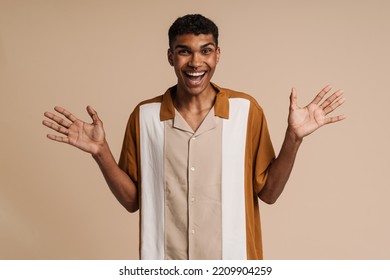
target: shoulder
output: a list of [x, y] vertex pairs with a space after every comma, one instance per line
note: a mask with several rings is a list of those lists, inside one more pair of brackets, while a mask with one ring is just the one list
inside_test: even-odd
[[219, 88], [220, 92], [226, 95], [228, 99], [242, 99], [246, 100], [250, 102], [250, 107], [255, 110], [257, 110], [261, 112], [263, 112], [263, 110], [262, 108], [255, 98], [251, 95], [247, 93], [239, 91], [226, 88]]
[[145, 115], [153, 119], [157, 117], [160, 121], [170, 118], [173, 114], [174, 117], [174, 109], [171, 95], [174, 88], [175, 87], [171, 87], [166, 90], [163, 94], [157, 96], [143, 101], [138, 104], [133, 110], [129, 118], [133, 120], [138, 120], [141, 113], [145, 118]]
[[132, 116], [138, 115], [140, 111], [141, 108], [146, 106], [148, 105], [159, 104], [163, 103], [164, 95], [166, 94], [163, 94], [156, 96], [142, 101], [137, 104], [133, 109], [131, 115]]
[[132, 109], [128, 119], [127, 127], [138, 125], [140, 116], [141, 108], [148, 105], [154, 104], [161, 103], [161, 102], [163, 95], [161, 95], [153, 98], [152, 98], [142, 101], [139, 103]]

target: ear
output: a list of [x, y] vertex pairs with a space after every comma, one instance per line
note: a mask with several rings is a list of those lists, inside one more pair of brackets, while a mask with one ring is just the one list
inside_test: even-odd
[[221, 51], [219, 47], [218, 47], [216, 51], [217, 57], [217, 64], [219, 62]]
[[167, 55], [168, 61], [171, 66], [174, 66], [173, 51], [169, 48], [167, 52]]

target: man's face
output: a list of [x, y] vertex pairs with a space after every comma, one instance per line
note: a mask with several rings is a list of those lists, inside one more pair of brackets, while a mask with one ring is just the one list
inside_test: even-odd
[[178, 79], [178, 90], [183, 91], [188, 94], [194, 95], [198, 95], [211, 88], [210, 81], [213, 75], [220, 56], [220, 50], [216, 45], [212, 34], [202, 34], [198, 35], [190, 34], [178, 35], [168, 52], [168, 62], [174, 67], [176, 75]]

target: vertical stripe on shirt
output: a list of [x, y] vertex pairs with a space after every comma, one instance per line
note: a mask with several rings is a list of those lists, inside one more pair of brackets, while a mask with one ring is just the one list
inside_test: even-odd
[[229, 99], [229, 119], [224, 119], [223, 126], [222, 149], [222, 243], [222, 249], [223, 259], [247, 259], [246, 242], [246, 228], [245, 205], [245, 150], [247, 131], [247, 125], [250, 103], [248, 99], [235, 98]]
[[141, 196], [142, 204], [141, 227], [141, 259], [164, 259], [164, 195], [163, 166], [164, 126], [164, 122], [161, 122], [159, 118], [161, 103], [151, 103], [140, 106], [140, 134], [141, 174]]

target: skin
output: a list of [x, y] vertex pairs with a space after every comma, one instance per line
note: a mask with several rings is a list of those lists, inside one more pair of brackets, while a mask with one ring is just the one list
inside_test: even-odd
[[288, 121], [288, 125], [283, 143], [279, 154], [270, 167], [269, 174], [264, 187], [258, 196], [263, 201], [269, 204], [274, 204], [283, 191], [292, 170], [298, 150], [304, 138], [312, 133], [324, 125], [334, 123], [345, 119], [344, 115], [329, 117], [326, 116], [344, 103], [346, 99], [343, 96], [343, 91], [339, 90], [335, 92], [323, 101], [324, 97], [331, 91], [331, 86], [327, 84], [316, 96], [311, 103], [302, 108], [297, 105], [297, 94], [295, 88], [292, 89], [290, 97], [290, 103]]
[[63, 136], [48, 134], [47, 137], [52, 140], [68, 144], [78, 148], [85, 152], [90, 153], [99, 166], [104, 176], [106, 181], [112, 192], [120, 203], [130, 212], [134, 212], [138, 210], [138, 203], [137, 190], [134, 184], [128, 175], [119, 168], [111, 152], [105, 137], [105, 134], [102, 122], [93, 108], [88, 105], [87, 111], [92, 119], [92, 123], [87, 123], [75, 117], [73, 114], [61, 107], [57, 106], [53, 109], [64, 117], [60, 117], [50, 112], [43, 113], [50, 120], [43, 120], [44, 125], [63, 135]]
[[[220, 58], [220, 50], [211, 34], [202, 34], [197, 36], [192, 33], [178, 36], [167, 54], [169, 63], [173, 67], [178, 80], [177, 85], [177, 91], [174, 96], [174, 104], [176, 108], [192, 128], [195, 131], [214, 104], [216, 93], [210, 82]], [[47, 134], [49, 139], [71, 145], [91, 154], [99, 166], [112, 192], [121, 204], [130, 212], [135, 212], [139, 207], [138, 203], [137, 188], [126, 173], [119, 168], [111, 152], [106, 139], [102, 122], [93, 108], [88, 105], [87, 110], [93, 123], [87, 123], [79, 119], [62, 107], [57, 106], [53, 109], [59, 114], [45, 112], [43, 124], [59, 134]], [[270, 168], [266, 183], [259, 195], [260, 199], [269, 204], [274, 204], [282, 192], [290, 175], [299, 148], [304, 138], [326, 124], [334, 123], [345, 119], [344, 115], [330, 117], [326, 116], [345, 102], [342, 90], [338, 90], [329, 96], [332, 87], [328, 85], [319, 92], [310, 104], [301, 108], [297, 104], [297, 94], [295, 88], [291, 90], [288, 124], [283, 144], [279, 154], [272, 164]], [[188, 78], [189, 73], [194, 75], [204, 74], [202, 78]]]
[[[220, 48], [216, 46], [213, 36], [210, 34], [202, 34], [198, 35], [190, 34], [185, 34], [177, 37], [172, 46], [168, 51], [168, 61], [173, 68], [178, 79], [177, 86], [177, 90], [174, 96], [174, 104], [176, 108], [194, 131], [196, 130], [214, 104], [216, 93], [215, 89], [211, 86], [210, 82], [219, 60], [220, 54]], [[205, 73], [199, 83], [192, 83], [188, 77], [187, 73]]]

